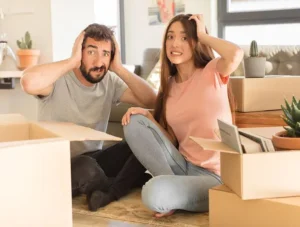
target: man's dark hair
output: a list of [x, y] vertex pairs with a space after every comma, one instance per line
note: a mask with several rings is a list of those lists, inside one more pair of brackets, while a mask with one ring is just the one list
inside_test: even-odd
[[93, 39], [97, 41], [104, 41], [102, 40], [109, 41], [107, 40], [111, 41], [112, 50], [111, 53], [111, 61], [113, 60], [115, 52], [115, 44], [113, 38], [114, 34], [113, 30], [104, 25], [103, 25], [95, 23], [90, 25], [84, 29], [85, 33], [84, 39], [82, 45], [82, 49], [84, 49], [85, 44], [86, 40], [88, 37]]

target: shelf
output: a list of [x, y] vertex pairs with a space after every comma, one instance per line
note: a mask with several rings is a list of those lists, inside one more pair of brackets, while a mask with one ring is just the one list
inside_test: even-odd
[[22, 72], [23, 71], [0, 71], [0, 78], [21, 78]]

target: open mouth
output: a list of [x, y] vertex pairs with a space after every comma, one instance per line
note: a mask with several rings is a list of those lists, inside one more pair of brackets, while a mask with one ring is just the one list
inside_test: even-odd
[[104, 65], [103, 67], [102, 65], [101, 67], [94, 70], [93, 71], [98, 73], [102, 73], [105, 69]]
[[171, 54], [173, 56], [181, 56], [183, 54], [180, 52], [172, 51]]

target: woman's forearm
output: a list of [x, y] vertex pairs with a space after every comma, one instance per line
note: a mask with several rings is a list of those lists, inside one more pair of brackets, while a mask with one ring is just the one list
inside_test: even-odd
[[241, 54], [242, 56], [243, 54], [243, 52], [241, 48], [235, 44], [230, 42], [223, 39], [217, 38], [209, 35], [205, 33], [199, 33], [198, 36], [199, 40], [201, 43], [210, 47], [217, 52], [220, 56], [226, 60], [226, 61], [231, 62], [238, 58], [239, 59]]

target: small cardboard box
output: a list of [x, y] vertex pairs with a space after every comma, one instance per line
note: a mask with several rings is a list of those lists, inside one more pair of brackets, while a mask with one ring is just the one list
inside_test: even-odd
[[[300, 171], [300, 151], [285, 151], [267, 152], [243, 154], [237, 152], [222, 142], [199, 138], [191, 137], [198, 144], [205, 149], [210, 150], [217, 150], [221, 152], [221, 178], [224, 184], [228, 187], [244, 200], [255, 199], [284, 197], [295, 196], [300, 196], [300, 181], [298, 180]], [[283, 131], [281, 127], [268, 127], [264, 128], [256, 128], [242, 129], [245, 131], [268, 138], [271, 138], [273, 134], [279, 131]]]
[[240, 199], [240, 198], [224, 185], [220, 185], [209, 190], [209, 226], [212, 227], [280, 227], [296, 227], [300, 225], [300, 197], [281, 198], [256, 200], [245, 201]]
[[243, 112], [261, 111], [270, 110], [279, 110], [281, 105], [284, 104], [284, 99], [286, 96], [287, 100], [291, 100], [293, 95], [300, 97], [300, 91], [299, 87], [300, 81], [300, 76], [268, 76], [264, 78], [255, 78], [235, 77], [231, 77], [230, 80], [232, 90], [235, 100], [238, 111]]
[[70, 140], [121, 140], [121, 139], [110, 135], [87, 128], [68, 123], [35, 123], [27, 121], [23, 116], [14, 114], [0, 115], [0, 177], [1, 181], [0, 200], [0, 226], [25, 227], [72, 227], [72, 207], [71, 184], [70, 161]]

